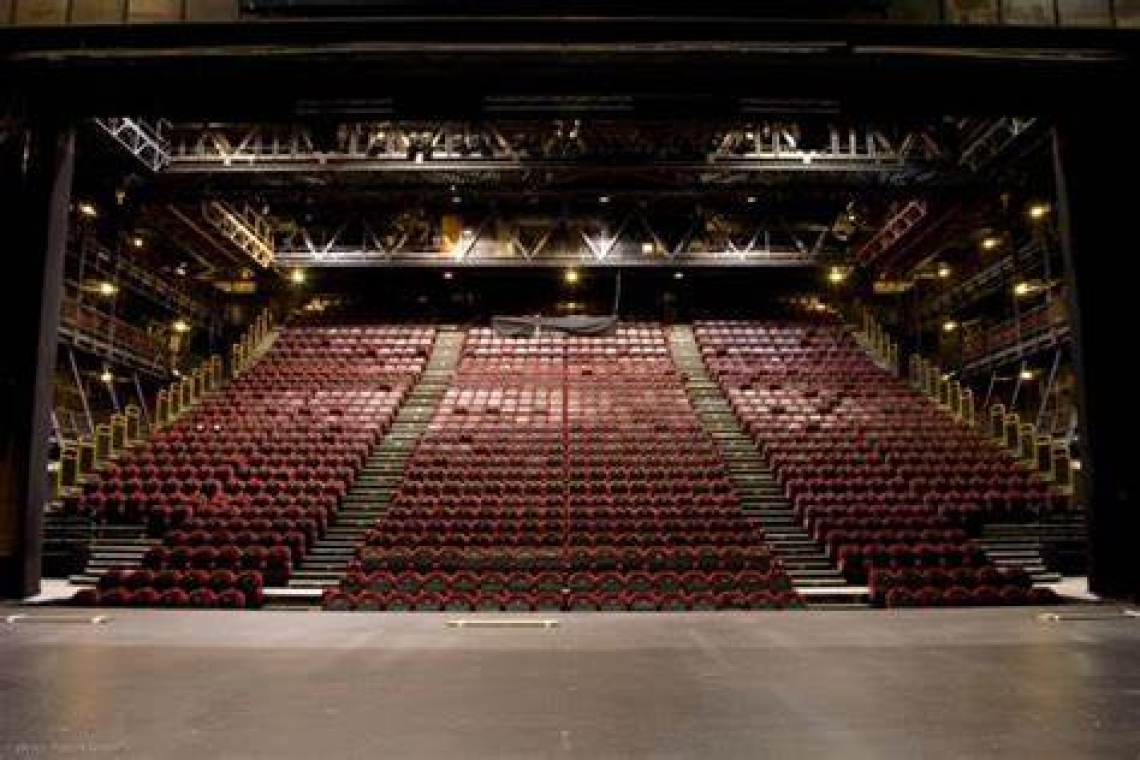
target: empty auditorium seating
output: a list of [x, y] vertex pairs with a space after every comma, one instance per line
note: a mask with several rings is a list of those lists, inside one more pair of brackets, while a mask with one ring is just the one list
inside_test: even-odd
[[338, 504], [373, 447], [388, 428], [401, 401], [424, 366], [433, 340], [433, 329], [418, 327], [295, 324], [282, 332], [266, 355], [252, 368], [143, 445], [129, 451], [66, 502], [67, 509], [105, 523], [140, 523], [163, 543], [146, 554], [143, 567], [131, 573], [112, 571], [101, 579], [98, 588], [82, 593], [77, 602], [115, 605], [246, 606], [260, 604], [262, 586], [286, 583], [292, 570], [335, 519]]
[[[701, 322], [694, 329], [708, 370], [716, 377], [737, 416], [758, 445], [808, 531], [825, 546], [850, 581], [870, 581], [879, 603], [915, 605], [1044, 601], [1048, 593], [1028, 591], [1020, 577], [1012, 579], [994, 571], [984, 555], [968, 539], [986, 519], [1029, 519], [1050, 510], [1051, 494], [1043, 483], [975, 431], [961, 425], [876, 364], [861, 351], [845, 327], [824, 315], [815, 318], [780, 322]], [[921, 579], [910, 585], [890, 586], [891, 571]], [[988, 581], [979, 585], [966, 580], [981, 573]], [[951, 574], [958, 580], [947, 585], [943, 574]]]
[[385, 516], [374, 526], [342, 586], [325, 592], [327, 610], [588, 610], [771, 609], [801, 604], [779, 562], [771, 556], [758, 525], [743, 515], [715, 447], [693, 414], [659, 326], [627, 324], [608, 337], [575, 337], [549, 333], [535, 338], [503, 338], [484, 328], [468, 333], [457, 375], [411, 459]]

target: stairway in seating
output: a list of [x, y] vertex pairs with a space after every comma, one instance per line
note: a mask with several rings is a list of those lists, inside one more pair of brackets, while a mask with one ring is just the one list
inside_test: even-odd
[[[759, 518], [765, 532], [766, 540], [781, 559], [797, 590], [806, 596], [808, 602], [819, 600], [850, 602], [865, 600], [865, 590], [837, 592], [849, 584], [836, 569], [824, 551], [796, 520], [793, 508], [760, 455], [754, 443], [744, 431], [716, 382], [709, 376], [690, 325], [676, 325], [670, 329], [669, 342], [675, 366], [684, 375], [688, 396], [703, 425], [720, 447], [731, 479], [740, 497], [744, 513]], [[812, 589], [838, 591], [834, 594], [813, 594]]]
[[1035, 583], [1048, 583], [1060, 581], [1062, 574], [1079, 574], [1084, 572], [1083, 560], [1085, 552], [1085, 528], [1083, 510], [1056, 512], [1038, 522], [1024, 523], [989, 523], [983, 526], [981, 536], [973, 542], [983, 549], [991, 561], [1002, 567], [1020, 567], [1030, 574]]
[[293, 573], [288, 586], [292, 589], [319, 590], [336, 584], [344, 574], [346, 565], [352, 560], [366, 533], [383, 513], [403, 474], [404, 466], [431, 420], [450, 383], [459, 359], [464, 337], [464, 331], [441, 326], [437, 331], [431, 355], [424, 371], [399, 410], [391, 427], [359, 473], [340, 506], [336, 520]]
[[138, 524], [132, 525], [100, 525], [93, 528], [94, 535], [87, 547], [87, 560], [82, 572], [69, 576], [70, 583], [77, 585], [94, 585], [104, 573], [117, 567], [136, 568], [140, 565], [147, 550], [162, 543], [159, 539], [147, 537], [145, 526]]

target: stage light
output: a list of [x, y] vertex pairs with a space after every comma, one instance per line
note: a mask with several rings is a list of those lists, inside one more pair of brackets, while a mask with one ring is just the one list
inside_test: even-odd
[[114, 296], [118, 291], [118, 285], [108, 281], [103, 281], [98, 284], [97, 288], [100, 295], [107, 297]]
[[80, 214], [89, 218], [94, 218], [98, 216], [97, 210], [94, 204], [90, 202], [80, 202], [77, 207]]
[[753, 204], [757, 202], [757, 197], [755, 196], [748, 196], [745, 201], [749, 204]]
[[611, 199], [609, 195], [603, 195], [598, 198], [598, 202], [601, 204], [608, 204]]
[[105, 384], [109, 385], [114, 382], [114, 377], [110, 370], [105, 368], [102, 372], [99, 377], [100, 381]]
[[1039, 202], [1032, 204], [1029, 208], [1029, 216], [1035, 220], [1041, 220], [1049, 214], [1050, 210], [1050, 206], [1046, 203]]
[[1082, 464], [1081, 460], [1077, 459], [1072, 459], [1070, 462], [1070, 468], [1073, 470], [1078, 471], [1082, 469]]
[[946, 264], [940, 264], [937, 269], [937, 276], [942, 279], [946, 279], [950, 277], [951, 273], [951, 268]]
[[1036, 371], [1026, 368], [1028, 369], [1023, 369], [1019, 372], [1019, 376], [1022, 381], [1031, 381], [1035, 379], [1036, 375]]
[[1028, 282], [1023, 282], [1015, 283], [1013, 290], [1014, 295], [1018, 297], [1023, 297], [1029, 295], [1033, 290], [1033, 286]]
[[173, 330], [177, 333], [184, 333], [190, 331], [190, 326], [184, 319], [179, 319], [174, 322], [172, 326]]
[[641, 248], [642, 254], [647, 255], [652, 255], [655, 250], [655, 245], [651, 242], [643, 242]]
[[681, 271], [675, 271], [673, 275], [674, 279], [676, 280], [680, 280], [684, 279], [684, 273]]
[[136, 249], [140, 249], [144, 247], [145, 243], [144, 239], [140, 236], [134, 236], [131, 241], [131, 243]]
[[957, 330], [959, 326], [958, 322], [954, 320], [948, 320], [943, 323], [942, 328], [943, 332], [949, 333], [953, 332]]
[[454, 276], [452, 272], [450, 271], [445, 271], [443, 274], [443, 279], [448, 281], [452, 280]]
[[179, 264], [174, 270], [176, 275], [180, 277], [186, 277], [188, 270], [186, 264]]
[[982, 247], [986, 250], [993, 250], [1000, 246], [1001, 242], [1000, 238], [992, 236], [987, 236], [982, 241]]
[[563, 275], [564, 282], [568, 285], [576, 285], [580, 280], [580, 273], [575, 269], [566, 269]]
[[299, 268], [291, 270], [289, 277], [291, 283], [295, 285], [300, 285], [305, 283], [306, 279], [306, 272], [302, 269]]
[[847, 274], [841, 267], [831, 267], [828, 273], [828, 280], [833, 284], [839, 284], [844, 282], [847, 278]]

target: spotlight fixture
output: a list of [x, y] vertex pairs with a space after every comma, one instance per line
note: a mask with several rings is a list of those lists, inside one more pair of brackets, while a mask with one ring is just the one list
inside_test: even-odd
[[173, 330], [177, 333], [185, 333], [190, 330], [190, 326], [184, 319], [179, 319], [174, 322], [172, 326]]
[[753, 204], [757, 202], [757, 197], [755, 196], [748, 196], [745, 201], [749, 204]]
[[1078, 471], [1082, 469], [1082, 464], [1081, 460], [1077, 459], [1072, 459], [1070, 462], [1070, 469], [1073, 470]]
[[306, 279], [306, 274], [304, 270], [299, 268], [297, 268], [290, 271], [289, 278], [291, 283], [295, 285], [300, 285], [305, 283]]
[[598, 201], [601, 204], [608, 204], [612, 198], [608, 195], [599, 196]]
[[100, 381], [105, 384], [109, 385], [114, 382], [114, 377], [109, 368], [105, 368], [102, 372], [99, 377]]
[[943, 323], [942, 328], [943, 332], [951, 333], [957, 330], [959, 326], [958, 322], [954, 320], [948, 320]]
[[97, 289], [99, 294], [106, 297], [114, 296], [118, 291], [118, 286], [110, 281], [103, 281], [98, 284]]
[[1038, 202], [1030, 205], [1028, 213], [1031, 219], [1040, 220], [1046, 217], [1051, 210], [1049, 204], [1042, 202]]
[[188, 270], [186, 264], [179, 264], [174, 271], [177, 276], [182, 277], [186, 277]]
[[840, 267], [831, 267], [827, 276], [829, 281], [833, 284], [839, 284], [844, 282], [847, 278], [847, 273]]
[[144, 239], [140, 236], [135, 235], [130, 241], [134, 248], [139, 249], [143, 248], [145, 245]]
[[684, 279], [684, 272], [678, 270], [674, 272], [673, 276], [675, 280], [680, 280]]
[[452, 280], [454, 276], [452, 272], [450, 271], [444, 271], [442, 276], [444, 280], [448, 280], [448, 281]]
[[655, 252], [655, 248], [654, 243], [646, 241], [642, 243], [641, 247], [641, 251], [643, 255], [651, 255]]
[[993, 250], [999, 247], [1001, 243], [1000, 238], [993, 236], [988, 236], [982, 239], [982, 247], [986, 250]]
[[580, 273], [575, 269], [571, 268], [565, 270], [563, 276], [564, 282], [568, 285], [576, 285], [580, 280]]
[[98, 216], [98, 212], [94, 204], [90, 202], [85, 201], [79, 203], [77, 207], [79, 213], [83, 216], [89, 218], [95, 218]]
[[1032, 284], [1025, 281], [1014, 284], [1013, 291], [1014, 295], [1018, 297], [1023, 297], [1032, 293], [1034, 289]]
[[950, 277], [951, 273], [951, 268], [946, 264], [940, 264], [937, 269], [937, 276], [942, 279], [946, 279]]
[[1030, 381], [1034, 380], [1036, 376], [1036, 372], [1033, 370], [1028, 368], [1024, 368], [1019, 373], [1019, 378], [1023, 381]]

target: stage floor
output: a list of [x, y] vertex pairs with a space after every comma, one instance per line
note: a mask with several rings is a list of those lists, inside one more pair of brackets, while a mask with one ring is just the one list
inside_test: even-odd
[[[810, 758], [1008, 757], [1013, 758], [1140, 757], [1140, 619], [1108, 604], [1061, 608], [855, 612], [498, 615], [109, 611], [102, 625], [88, 622], [94, 612], [57, 608], [2, 608], [0, 614], [26, 617], [0, 621], [0, 757], [255, 758], [583, 757]], [[556, 619], [553, 628], [451, 628], [448, 620]]]

